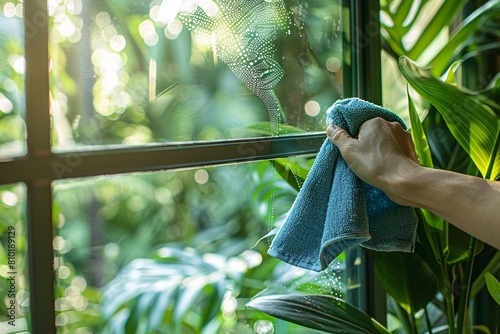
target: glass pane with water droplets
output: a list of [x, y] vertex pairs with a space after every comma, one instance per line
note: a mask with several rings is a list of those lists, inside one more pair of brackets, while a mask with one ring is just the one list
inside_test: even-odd
[[74, 0], [70, 1], [49, 1], [51, 62], [51, 110], [53, 121], [52, 141], [56, 150], [73, 149], [99, 145], [144, 145], [254, 137], [325, 131], [325, 109], [343, 95], [342, 78], [344, 67], [342, 52], [341, 8], [339, 1], [259, 0], [156, 0], [149, 2], [110, 0], [103, 2]]

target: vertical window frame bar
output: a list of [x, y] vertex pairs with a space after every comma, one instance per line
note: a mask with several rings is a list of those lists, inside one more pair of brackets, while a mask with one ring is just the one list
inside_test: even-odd
[[[30, 306], [31, 333], [55, 333], [55, 293], [52, 240], [52, 198], [51, 183], [50, 179], [27, 181], [27, 218]], [[47, 0], [30, 0], [24, 2], [24, 24], [26, 69], [25, 73], [27, 152], [27, 159], [45, 158], [51, 156], [50, 135], [49, 64], [48, 7]]]
[[[381, 54], [380, 17], [380, 4], [378, 0], [351, 0], [351, 38], [352, 43], [351, 48], [351, 62], [353, 66], [353, 95], [379, 105], [382, 105], [382, 87]], [[372, 256], [366, 251], [357, 249], [356, 254], [362, 257], [362, 265], [360, 274], [364, 281], [360, 293], [359, 299], [361, 308], [372, 317], [384, 325], [386, 324], [387, 314], [386, 295], [375, 275], [374, 260]]]

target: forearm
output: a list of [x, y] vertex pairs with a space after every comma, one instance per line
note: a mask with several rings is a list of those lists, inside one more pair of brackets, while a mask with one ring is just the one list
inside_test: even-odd
[[500, 209], [500, 183], [485, 180], [478, 177], [474, 177], [447, 171], [418, 167], [408, 173], [408, 177], [395, 182], [392, 186], [393, 195], [402, 199], [412, 206], [427, 209], [459, 228], [479, 239], [495, 247], [500, 249], [500, 219], [499, 215]]
[[498, 214], [500, 210], [500, 182], [487, 181], [479, 178], [442, 170], [431, 169], [420, 166], [418, 161], [410, 134], [403, 129], [399, 123], [389, 122], [379, 118], [374, 118], [364, 123], [360, 128], [358, 138], [353, 138], [343, 129], [336, 127], [329, 127], [327, 133], [332, 143], [338, 147], [344, 158], [356, 175], [369, 184], [382, 190], [398, 204], [426, 209], [443, 218], [457, 227], [482, 241], [500, 249], [500, 218]]

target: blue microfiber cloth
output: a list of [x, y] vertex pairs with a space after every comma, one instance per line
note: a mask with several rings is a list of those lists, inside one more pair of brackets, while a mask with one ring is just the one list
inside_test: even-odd
[[[317, 271], [324, 270], [342, 252], [350, 246], [358, 244], [364, 247], [381, 251], [393, 251], [414, 252], [417, 218], [413, 208], [400, 206], [391, 200], [382, 191], [363, 182], [354, 174], [342, 157], [337, 147], [326, 138], [309, 173], [285, 221], [276, 235], [268, 252], [272, 256], [299, 267]], [[376, 117], [398, 122], [406, 129], [406, 125], [402, 119], [389, 110], [357, 98], [350, 98], [335, 102], [327, 111], [327, 123], [337, 125], [349, 132], [351, 136], [356, 137], [360, 126], [363, 122]]]

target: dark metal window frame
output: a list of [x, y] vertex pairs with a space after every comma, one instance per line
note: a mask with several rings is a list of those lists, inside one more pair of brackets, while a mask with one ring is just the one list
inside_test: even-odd
[[[317, 153], [326, 136], [322, 133], [288, 136], [160, 145], [104, 149], [58, 153], [52, 152], [50, 135], [49, 88], [48, 17], [46, 0], [25, 0], [24, 5], [25, 12], [26, 104], [27, 152], [25, 156], [0, 160], [0, 184], [22, 183], [26, 185], [27, 197], [28, 250], [31, 329], [33, 333], [55, 333], [55, 304], [54, 295], [55, 279], [53, 266], [52, 181], [65, 179], [124, 173], [162, 170], [262, 160], [296, 155]], [[342, 0], [342, 8], [351, 14], [348, 18], [351, 39], [345, 41], [345, 55], [349, 55], [351, 67], [344, 75], [345, 95], [361, 97], [377, 103], [381, 103], [380, 76], [380, 43], [378, 31], [378, 1], [354, 0]], [[365, 303], [365, 309], [382, 322], [385, 317], [385, 300], [376, 292], [371, 261], [368, 257], [363, 272], [366, 278], [361, 298]]]

